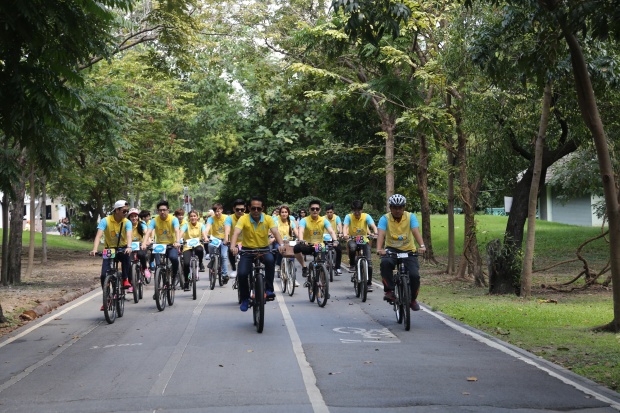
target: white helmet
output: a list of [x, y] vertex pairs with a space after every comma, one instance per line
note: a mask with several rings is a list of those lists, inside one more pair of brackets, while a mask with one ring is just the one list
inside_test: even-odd
[[405, 206], [406, 202], [406, 199], [403, 195], [399, 194], [395, 194], [391, 196], [390, 197], [388, 201], [388, 202], [390, 206]]

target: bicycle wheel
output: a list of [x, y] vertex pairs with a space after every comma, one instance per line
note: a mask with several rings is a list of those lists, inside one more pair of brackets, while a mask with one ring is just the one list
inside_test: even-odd
[[307, 279], [308, 287], [307, 285], [308, 290], [308, 294], [310, 302], [314, 302], [315, 301], [316, 293], [315, 272], [314, 265], [310, 265], [309, 267], [308, 265], [308, 274]]
[[402, 290], [401, 297], [403, 301], [402, 306], [404, 327], [406, 331], [410, 331], [410, 324], [411, 320], [410, 315], [411, 310], [410, 308], [411, 294], [409, 281], [409, 277], [408, 273], [406, 273], [401, 275], [402, 284]]
[[329, 273], [329, 282], [333, 282], [334, 278], [335, 252], [334, 250], [329, 250], [327, 258], [327, 269]]
[[316, 279], [316, 299], [317, 303], [320, 307], [324, 307], [326, 305], [329, 298], [329, 278], [327, 274], [327, 268], [323, 265], [317, 266]]
[[359, 298], [360, 297], [362, 292], [360, 286], [361, 288], [359, 269], [360, 268], [359, 264], [360, 260], [357, 260], [355, 267], [355, 272], [352, 278], [352, 280], [354, 288], [355, 296]]
[[287, 276], [288, 282], [287, 281], [288, 287], [288, 292], [289, 296], [293, 296], [296, 286], [295, 288], [296, 278], [296, 272], [297, 270], [295, 266], [295, 261], [291, 260], [288, 265], [288, 272]]
[[282, 293], [284, 293], [287, 291], [288, 281], [288, 259], [283, 257], [280, 269], [280, 274], [279, 281]]
[[154, 298], [156, 302], [156, 306], [159, 311], [163, 311], [166, 305], [165, 290], [165, 285], [163, 277], [163, 271], [162, 267], [157, 266], [153, 277], [154, 289]]
[[224, 284], [222, 276], [222, 270], [221, 265], [222, 267], [222, 262], [221, 255], [218, 255], [217, 260], [218, 267], [217, 265], [218, 271], [218, 282], [220, 287], [222, 287]]
[[254, 323], [256, 327], [258, 333], [262, 333], [264, 326], [265, 297], [264, 281], [262, 273], [258, 273], [256, 277], [254, 288], [254, 300], [253, 311]]
[[178, 273], [176, 277], [172, 278], [172, 269], [168, 268], [166, 272], [166, 282], [167, 286], [166, 291], [166, 295], [169, 306], [173, 306], [175, 297], [176, 286], [180, 281], [180, 277]]
[[125, 291], [120, 280], [122, 279], [122, 275], [119, 271], [116, 274], [116, 303], [117, 317], [119, 318], [123, 316], [124, 314], [125, 295]]
[[114, 323], [116, 316], [116, 305], [114, 296], [115, 292], [115, 281], [113, 275], [107, 274], [104, 281], [103, 292], [103, 300], [104, 314], [106, 321], [110, 324]]
[[368, 288], [368, 263], [366, 259], [360, 259], [358, 262], [359, 279], [358, 280], [360, 294], [362, 302], [365, 302], [367, 298]]
[[138, 303], [139, 301], [139, 293], [138, 289], [139, 279], [139, 264], [134, 263], [131, 267], [131, 283], [133, 290], [133, 297], [134, 303]]
[[196, 300], [197, 296], [197, 284], [196, 286], [197, 281], [198, 267], [198, 263], [196, 259], [192, 259], [190, 265], [190, 280], [192, 291], [192, 296], [193, 300]]
[[216, 255], [212, 255], [211, 258], [212, 262], [211, 264], [211, 268], [209, 269], [210, 289], [213, 290], [215, 286], [216, 282], [219, 263]]

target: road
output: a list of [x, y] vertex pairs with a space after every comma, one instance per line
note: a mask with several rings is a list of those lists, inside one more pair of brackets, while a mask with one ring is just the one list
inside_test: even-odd
[[252, 323], [252, 313], [239, 311], [236, 293], [229, 284], [209, 291], [204, 273], [198, 285], [198, 300], [192, 300], [190, 293], [178, 291], [174, 305], [159, 313], [152, 299], [152, 286], [147, 287], [144, 300], [137, 304], [127, 301], [124, 316], [109, 326], [100, 311], [101, 293], [97, 290], [26, 326], [0, 341], [0, 412], [269, 412], [368, 412], [378, 410], [400, 412], [620, 412], [620, 395], [523, 351], [460, 324], [427, 308], [413, 314], [411, 332], [397, 324], [391, 307], [382, 301], [382, 289], [376, 287], [365, 304], [355, 297], [347, 272], [331, 283], [331, 298], [324, 309], [308, 301], [306, 289], [298, 288], [293, 297], [279, 293], [276, 300], [267, 304], [264, 332], [258, 335]]

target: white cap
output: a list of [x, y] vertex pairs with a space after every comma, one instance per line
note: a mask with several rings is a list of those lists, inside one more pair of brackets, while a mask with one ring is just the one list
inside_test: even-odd
[[114, 205], [113, 209], [117, 209], [126, 206], [128, 206], [128, 202], [124, 200], [118, 200]]

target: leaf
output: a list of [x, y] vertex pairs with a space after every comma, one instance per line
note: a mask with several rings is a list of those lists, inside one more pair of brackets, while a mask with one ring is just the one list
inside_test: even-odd
[[478, 381], [477, 377], [471, 376], [472, 377], [467, 377], [467, 381], [472, 382], [476, 382]]

